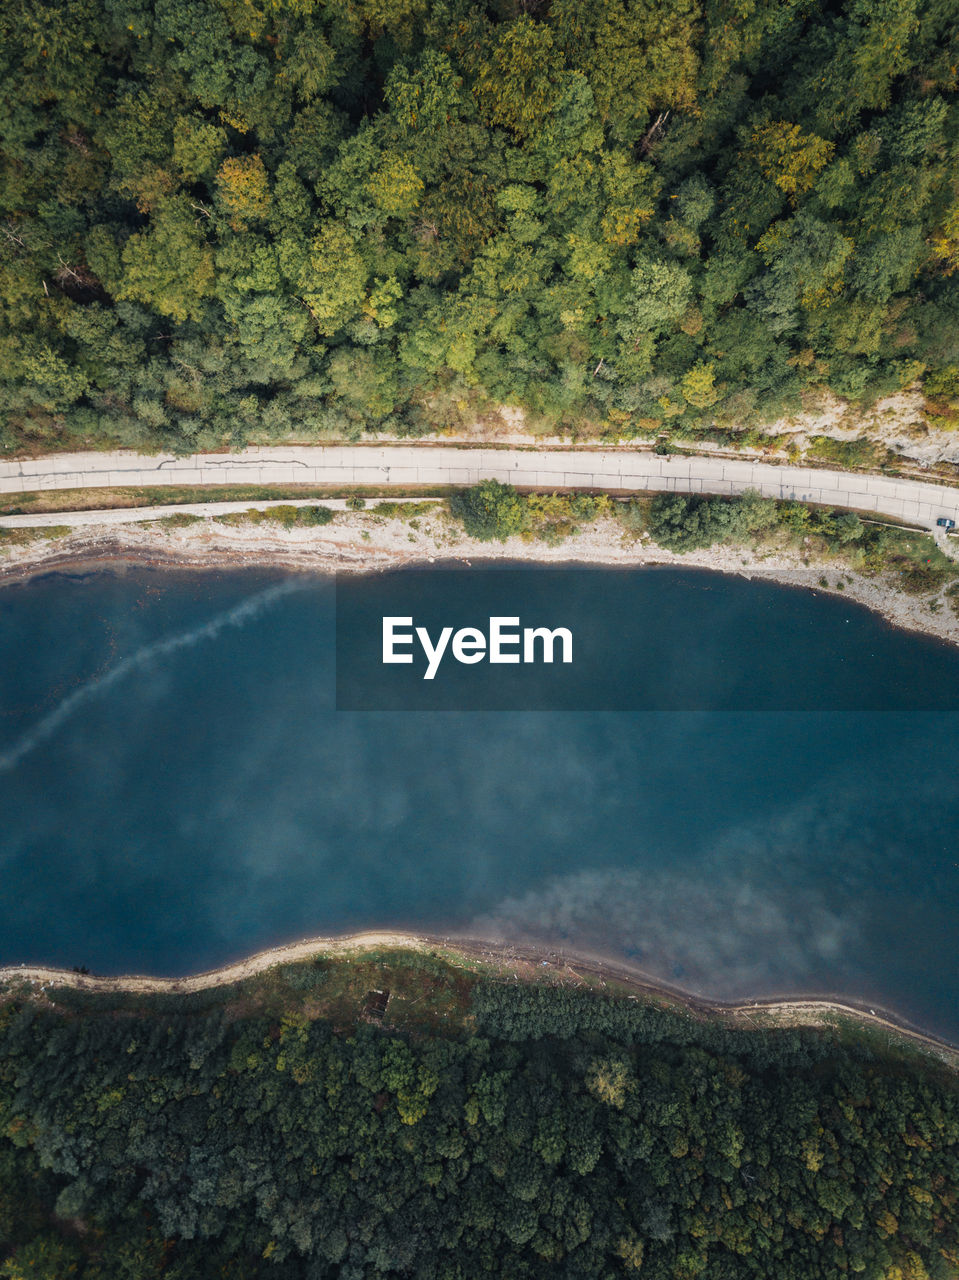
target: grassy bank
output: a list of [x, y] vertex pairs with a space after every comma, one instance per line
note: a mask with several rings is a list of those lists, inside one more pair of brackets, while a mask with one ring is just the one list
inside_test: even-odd
[[[666, 1018], [674, 1033], [690, 1025], [700, 1026], [704, 1039], [729, 1033], [746, 1037], [801, 1028], [803, 1034], [831, 1038], [847, 1047], [862, 1046], [907, 1067], [942, 1064], [959, 1073], [959, 1050], [891, 1018], [831, 1001], [799, 998], [726, 1004], [699, 998], [650, 982], [614, 964], [522, 947], [397, 936], [374, 942], [362, 936], [340, 942], [295, 944], [189, 979], [98, 978], [83, 970], [46, 972], [43, 978], [0, 972], [0, 998], [37, 999], [60, 1009], [82, 1014], [99, 1013], [221, 1015], [227, 1018], [300, 1014], [325, 1019], [350, 1035], [372, 1016], [379, 1025], [410, 1034], [473, 1034], [477, 1025], [471, 1009], [474, 994], [485, 985], [535, 988], [574, 995], [583, 1010], [616, 1003], [626, 1021], [644, 1022], [652, 1010]], [[386, 1010], [371, 1013], [370, 994], [380, 988], [391, 992]]]
[[[389, 498], [391, 489], [383, 486], [328, 486], [300, 485], [271, 486], [249, 485], [165, 486], [90, 488], [39, 491], [0, 495], [0, 515], [16, 515], [190, 504], [210, 502], [269, 501], [363, 497], [369, 499], [380, 497]], [[450, 487], [411, 486], [410, 490], [422, 496], [447, 496], [453, 491]]]
[[69, 534], [73, 530], [68, 526], [56, 525], [37, 528], [11, 529], [4, 528], [0, 529], [0, 553], [9, 548], [27, 546], [33, 543], [55, 540]]

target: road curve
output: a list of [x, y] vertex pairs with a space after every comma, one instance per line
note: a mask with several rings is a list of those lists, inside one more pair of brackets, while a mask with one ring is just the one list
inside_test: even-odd
[[943, 515], [959, 522], [959, 489], [917, 480], [699, 456], [662, 456], [645, 450], [613, 449], [522, 448], [492, 449], [446, 445], [331, 445], [248, 449], [238, 453], [152, 456], [126, 452], [49, 455], [35, 460], [0, 461], [0, 494], [100, 487], [183, 485], [386, 485], [400, 488], [416, 485], [469, 485], [487, 477], [540, 489], [582, 488], [617, 491], [672, 491], [682, 493], [736, 494], [755, 489], [765, 497], [786, 498], [871, 512], [932, 529]]

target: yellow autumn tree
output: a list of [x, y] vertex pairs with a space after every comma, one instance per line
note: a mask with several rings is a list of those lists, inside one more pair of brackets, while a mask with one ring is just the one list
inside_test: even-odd
[[814, 134], [803, 132], [798, 125], [780, 121], [766, 124], [751, 135], [760, 168], [766, 177], [772, 179], [781, 190], [794, 197], [812, 189], [817, 174], [827, 165], [835, 150], [835, 144]]
[[617, 1241], [615, 1250], [616, 1254], [623, 1262], [624, 1268], [628, 1271], [637, 1271], [641, 1269], [644, 1257], [644, 1242], [635, 1231], [629, 1230]]
[[696, 408], [705, 409], [716, 403], [720, 396], [720, 392], [715, 385], [715, 366], [700, 362], [687, 372], [682, 379], [681, 387], [685, 401]]
[[390, 217], [407, 216], [416, 209], [425, 186], [413, 165], [406, 157], [399, 155], [386, 155], [368, 180], [370, 193], [377, 207]]
[[620, 1058], [609, 1057], [594, 1060], [590, 1067], [586, 1080], [588, 1090], [602, 1102], [619, 1110], [623, 1108], [631, 1083], [628, 1063]]
[[479, 65], [474, 92], [482, 113], [488, 123], [509, 129], [520, 139], [534, 134], [540, 128], [556, 101], [559, 89], [559, 78], [565, 63], [563, 55], [555, 46], [550, 28], [525, 16], [502, 26], [487, 58]]
[[222, 163], [217, 174], [217, 186], [220, 199], [230, 217], [230, 224], [233, 229], [239, 231], [245, 230], [249, 222], [265, 218], [269, 212], [271, 201], [268, 174], [259, 153], [247, 156], [229, 158]]
[[301, 275], [302, 296], [322, 334], [330, 335], [355, 315], [364, 297], [369, 270], [350, 231], [341, 223], [329, 222], [322, 226], [310, 243], [309, 263]]
[[258, 39], [272, 22], [309, 18], [316, 6], [315, 0], [218, 0], [218, 6], [224, 13], [237, 35], [254, 40]]
[[956, 198], [930, 239], [930, 244], [934, 258], [941, 264], [945, 274], [950, 275], [959, 264], [959, 198]]
[[602, 175], [606, 205], [601, 222], [603, 238], [608, 245], [622, 247], [636, 243], [640, 236], [642, 228], [653, 216], [662, 183], [650, 164], [635, 163], [625, 150], [616, 150], [604, 159]]

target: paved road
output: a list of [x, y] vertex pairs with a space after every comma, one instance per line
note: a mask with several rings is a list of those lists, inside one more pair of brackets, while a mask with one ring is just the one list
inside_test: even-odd
[[175, 457], [171, 455], [144, 456], [126, 452], [64, 454], [17, 462], [0, 461], [0, 494], [91, 487], [242, 484], [279, 485], [306, 483], [317, 485], [466, 485], [487, 477], [543, 489], [579, 488], [692, 493], [738, 494], [752, 488], [767, 497], [789, 498], [877, 513], [933, 529], [940, 515], [959, 521], [959, 488], [906, 479], [706, 457], [663, 457], [647, 451], [622, 449], [490, 449], [435, 445], [336, 445], [247, 449], [241, 453]]

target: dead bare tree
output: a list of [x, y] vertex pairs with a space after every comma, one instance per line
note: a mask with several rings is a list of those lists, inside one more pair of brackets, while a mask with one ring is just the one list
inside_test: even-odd
[[435, 221], [423, 219], [418, 223], [414, 229], [414, 234], [420, 243], [428, 243], [439, 239], [439, 232], [438, 227]]
[[3, 225], [0, 229], [6, 237], [8, 241], [17, 247], [28, 251], [28, 246], [22, 237], [11, 227], [7, 225]]
[[67, 280], [71, 280], [80, 285], [85, 285], [87, 282], [79, 272], [67, 264], [58, 252], [58, 259], [60, 266], [55, 274], [54, 278], [58, 283], [62, 283]]
[[68, 133], [62, 135], [66, 143], [79, 151], [85, 156], [90, 154], [90, 149], [89, 141], [83, 132], [77, 129], [73, 129]]
[[646, 132], [643, 137], [640, 144], [642, 152], [645, 154], [649, 152], [657, 137], [662, 131], [671, 114], [670, 110], [662, 111]]

